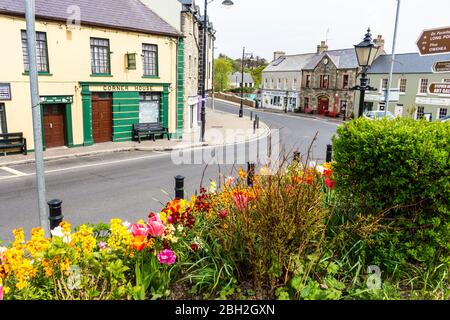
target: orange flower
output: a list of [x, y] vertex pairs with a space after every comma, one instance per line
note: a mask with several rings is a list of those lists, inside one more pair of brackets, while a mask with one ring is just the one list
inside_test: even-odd
[[133, 248], [139, 252], [143, 250], [147, 244], [147, 238], [143, 236], [137, 236], [133, 238], [131, 244], [132, 248]]

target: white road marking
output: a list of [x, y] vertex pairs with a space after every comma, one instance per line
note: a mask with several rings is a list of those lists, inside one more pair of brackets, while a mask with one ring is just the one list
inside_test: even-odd
[[7, 167], [0, 167], [0, 169], [12, 174], [16, 176], [25, 176], [29, 174]]

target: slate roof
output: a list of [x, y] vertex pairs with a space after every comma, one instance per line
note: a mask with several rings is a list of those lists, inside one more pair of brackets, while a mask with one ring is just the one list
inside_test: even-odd
[[[229, 76], [229, 80], [231, 83], [241, 83], [242, 79], [242, 73], [240, 72], [236, 72]], [[244, 83], [254, 83], [254, 81], [251, 75], [247, 73], [244, 72]], [[237, 78], [237, 82], [236, 81]]]
[[273, 61], [265, 68], [263, 72], [277, 72], [296, 71], [300, 72], [303, 68], [316, 54], [314, 53], [307, 53], [309, 54], [284, 55], [277, 59]]
[[[404, 54], [396, 54], [395, 58], [394, 67], [394, 74], [406, 74], [427, 73], [431, 73], [434, 64], [439, 61], [450, 60], [450, 54], [422, 56], [418, 53], [408, 53]], [[391, 59], [392, 55], [382, 55], [377, 58], [374, 62], [371, 68], [368, 73], [371, 74], [389, 74], [391, 66]]]
[[[36, 0], [36, 15], [37, 19], [62, 21], [66, 21], [69, 16], [67, 9], [71, 6], [75, 5], [81, 8], [81, 24], [96, 26], [107, 27], [123, 30], [127, 30], [145, 33], [166, 35], [173, 36], [180, 36], [179, 32], [150, 9], [138, 0]], [[25, 15], [24, 1], [20, 0], [0, 0], [0, 14], [23, 16]]]
[[309, 61], [302, 70], [311, 70], [315, 69], [318, 63], [323, 59], [325, 55], [328, 56], [338, 69], [355, 69], [359, 67], [357, 58], [354, 47], [350, 49], [330, 50], [317, 54], [311, 59]]

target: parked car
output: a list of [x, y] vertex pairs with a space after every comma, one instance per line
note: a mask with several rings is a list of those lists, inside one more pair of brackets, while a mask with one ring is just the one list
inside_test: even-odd
[[446, 116], [440, 119], [441, 122], [450, 122], [450, 115], [448, 116]]
[[395, 117], [391, 112], [387, 111], [386, 110], [386, 114], [385, 111], [368, 111], [363, 114], [363, 116], [364, 118], [372, 120], [380, 119], [385, 117], [389, 119], [394, 119]]

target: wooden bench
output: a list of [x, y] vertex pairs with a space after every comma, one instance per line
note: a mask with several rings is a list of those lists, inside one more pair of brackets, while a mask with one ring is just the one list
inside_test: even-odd
[[158, 135], [162, 135], [163, 138], [165, 133], [166, 134], [169, 141], [170, 139], [170, 135], [167, 128], [163, 128], [165, 127], [160, 123], [139, 123], [133, 125], [134, 138], [138, 140], [140, 144], [141, 142], [141, 138], [143, 137], [147, 137], [152, 138], [154, 142], [155, 140], [155, 136]]
[[27, 156], [27, 145], [26, 140], [23, 136], [23, 133], [9, 133], [5, 134], [0, 134], [0, 149], [2, 153], [6, 156], [6, 150], [13, 149], [20, 149], [23, 154]]

